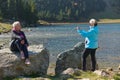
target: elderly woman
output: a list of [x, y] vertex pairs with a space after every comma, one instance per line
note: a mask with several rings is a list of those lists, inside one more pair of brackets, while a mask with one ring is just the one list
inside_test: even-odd
[[91, 71], [95, 71], [96, 67], [96, 57], [95, 56], [96, 50], [98, 47], [98, 30], [97, 21], [94, 19], [90, 19], [89, 23], [90, 27], [89, 25], [90, 29], [88, 31], [80, 30], [79, 29], [77, 26], [77, 31], [81, 36], [85, 37], [85, 50], [83, 54], [83, 69], [82, 67], [83, 71], [86, 71], [86, 57], [87, 59], [88, 55], [91, 55], [92, 67]]
[[29, 45], [25, 35], [23, 31], [21, 31], [21, 25], [19, 21], [17, 21], [13, 23], [12, 26], [13, 27], [12, 30], [11, 42], [10, 47], [11, 51], [16, 51], [20, 52], [21, 58], [21, 59], [25, 59], [25, 64], [30, 64], [29, 58], [28, 49], [27, 50], [28, 45]]

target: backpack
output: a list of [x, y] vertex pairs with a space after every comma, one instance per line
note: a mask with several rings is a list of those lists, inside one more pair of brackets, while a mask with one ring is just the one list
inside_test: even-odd
[[16, 44], [15, 43], [16, 40], [11, 40], [10, 44], [9, 42], [9, 47], [11, 51], [19, 51]]

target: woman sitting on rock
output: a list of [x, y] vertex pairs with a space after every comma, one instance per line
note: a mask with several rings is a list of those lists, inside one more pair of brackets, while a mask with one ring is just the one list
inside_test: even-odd
[[10, 47], [11, 52], [12, 51], [16, 51], [20, 52], [21, 58], [21, 59], [25, 59], [25, 64], [30, 64], [29, 58], [28, 49], [27, 50], [28, 45], [29, 45], [25, 35], [23, 31], [21, 31], [21, 25], [19, 21], [17, 21], [13, 23], [12, 26], [13, 27], [12, 30], [11, 40]]

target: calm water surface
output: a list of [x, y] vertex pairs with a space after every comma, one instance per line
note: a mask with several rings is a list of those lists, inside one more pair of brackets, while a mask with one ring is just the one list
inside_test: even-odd
[[[50, 26], [43, 26], [35, 28], [32, 28], [32, 32], [27, 32], [29, 40], [30, 41], [32, 45], [33, 44], [43, 43], [49, 50], [51, 55], [51, 61], [57, 60], [56, 59], [57, 54], [71, 48], [80, 41], [83, 42], [84, 42], [84, 38], [81, 37], [76, 31], [76, 26], [80, 26], [80, 29], [88, 30], [89, 29], [88, 24], [64, 24], [66, 25], [60, 24], [62, 25]], [[100, 66], [101, 67], [117, 67], [120, 62], [120, 24], [99, 24], [99, 28], [100, 32], [99, 37], [99, 44], [100, 48], [97, 51], [96, 55], [98, 63]]]

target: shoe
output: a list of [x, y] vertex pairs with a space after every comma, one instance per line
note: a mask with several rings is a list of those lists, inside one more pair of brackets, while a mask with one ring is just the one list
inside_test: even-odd
[[94, 70], [96, 69], [91, 69], [92, 72], [96, 71]]
[[21, 59], [25, 59], [24, 53], [21, 51]]
[[31, 64], [29, 59], [26, 59], [25, 62], [25, 64], [29, 65], [30, 64]]

